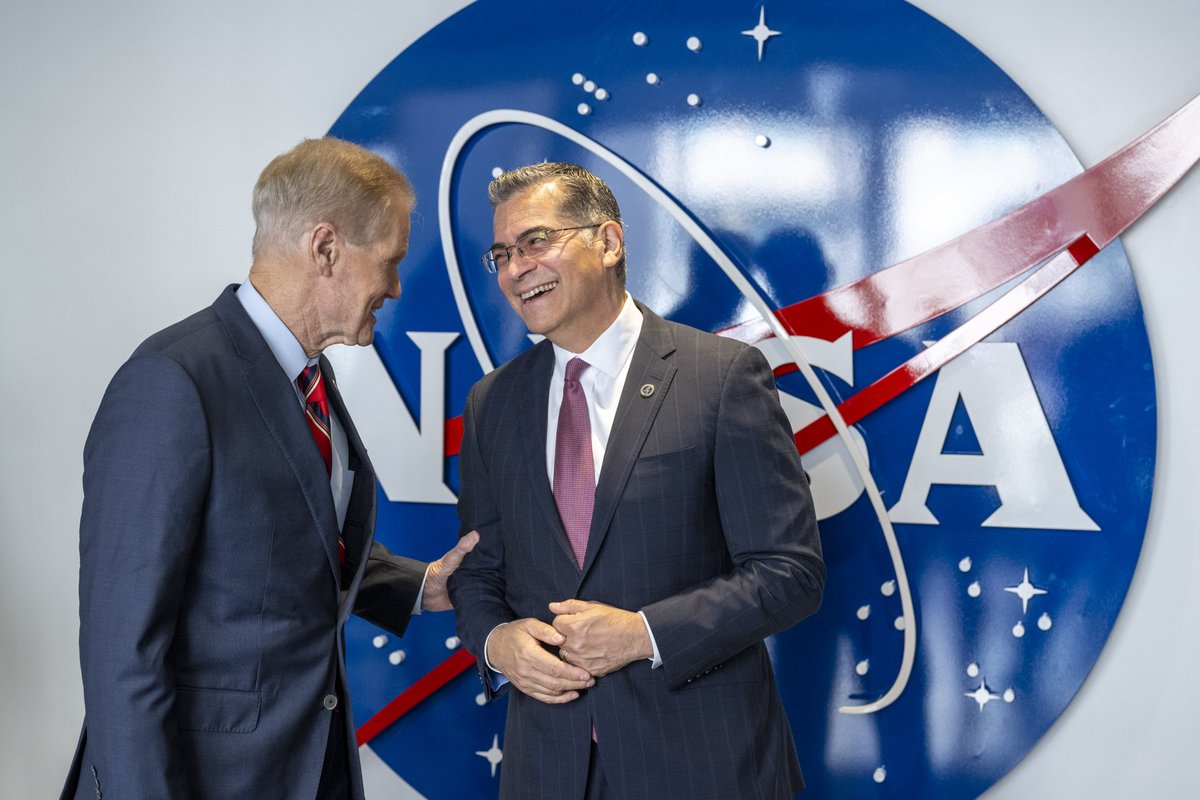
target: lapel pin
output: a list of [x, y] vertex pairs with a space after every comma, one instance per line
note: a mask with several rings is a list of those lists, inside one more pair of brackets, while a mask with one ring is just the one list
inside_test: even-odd
[[640, 391], [640, 395], [644, 398], [648, 398], [652, 396], [655, 391], [655, 385], [648, 383], [641, 386]]

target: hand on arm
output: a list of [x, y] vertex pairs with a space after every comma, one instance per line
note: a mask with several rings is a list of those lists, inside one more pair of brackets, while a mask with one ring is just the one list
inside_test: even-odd
[[553, 627], [535, 619], [527, 618], [514, 621], [497, 627], [488, 638], [486, 658], [488, 663], [502, 674], [521, 692], [544, 703], [557, 704], [566, 703], [578, 699], [580, 691], [594, 685], [594, 678], [585, 669], [566, 663], [546, 650], [546, 645], [557, 646], [563, 643], [564, 637]]
[[604, 676], [640, 659], [652, 659], [654, 651], [646, 624], [639, 614], [600, 603], [574, 599], [549, 604], [550, 611], [556, 614], [552, 628], [564, 637], [560, 647], [560, 655], [567, 663], [581, 667], [594, 676]]
[[479, 533], [472, 531], [460, 538], [457, 544], [443, 556], [429, 565], [422, 598], [422, 609], [428, 611], [441, 611], [453, 609], [447, 588], [447, 581], [460, 565], [466, 554], [471, 552], [479, 540]]

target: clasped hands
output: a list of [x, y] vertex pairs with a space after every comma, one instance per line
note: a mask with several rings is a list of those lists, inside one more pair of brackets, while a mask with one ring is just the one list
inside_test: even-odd
[[[560, 704], [576, 700], [582, 691], [594, 685], [597, 678], [615, 671], [636, 660], [653, 657], [653, 649], [645, 623], [639, 614], [597, 602], [569, 599], [548, 604], [550, 611], [556, 615], [550, 624], [531, 618], [519, 619], [496, 628], [487, 641], [487, 661], [523, 693], [545, 703]], [[558, 647], [557, 656], [546, 647]]]

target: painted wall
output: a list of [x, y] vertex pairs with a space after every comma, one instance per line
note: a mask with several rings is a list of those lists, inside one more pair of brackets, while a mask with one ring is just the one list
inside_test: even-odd
[[[335, 12], [315, 1], [185, 4], [130, 0], [114, 11], [77, 0], [9, 7], [0, 37], [0, 208], [5, 256], [0, 337], [8, 412], [0, 420], [0, 684], [6, 691], [0, 726], [0, 796], [22, 798], [56, 796], [75, 742], [83, 710], [76, 649], [77, 528], [83, 439], [111, 373], [143, 337], [211, 301], [225, 283], [242, 279], [249, 262], [249, 189], [265, 162], [303, 137], [323, 134], [353, 96], [399, 51], [461, 5], [461, 0], [415, 3], [348, 0]], [[1200, 382], [1189, 333], [1200, 276], [1191, 234], [1200, 222], [1200, 173], [1194, 173], [1123, 238], [1142, 294], [1158, 379], [1160, 438], [1156, 493], [1141, 563], [1109, 644], [1079, 696], [1030, 757], [986, 795], [990, 798], [1180, 796], [1200, 780], [1199, 741], [1200, 649], [1193, 632], [1200, 621], [1200, 539], [1196, 536], [1190, 479], [1197, 474], [1200, 425], [1189, 411]], [[1086, 167], [1099, 161], [1200, 92], [1200, 61], [1195, 55], [1200, 8], [1193, 0], [973, 0], [919, 0], [915, 4], [948, 24], [997, 62], [1057, 125]], [[435, 220], [429, 215], [412, 235], [433, 237]]]

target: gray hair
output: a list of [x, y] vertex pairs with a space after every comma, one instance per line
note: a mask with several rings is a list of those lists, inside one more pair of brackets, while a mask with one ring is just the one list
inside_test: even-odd
[[292, 150], [273, 159], [262, 172], [254, 188], [252, 206], [256, 227], [251, 253], [257, 258], [269, 245], [291, 239], [318, 222], [327, 222], [335, 226], [353, 245], [367, 245], [381, 235], [388, 217], [414, 205], [415, 194], [408, 179], [382, 157], [355, 144], [331, 137], [303, 141]]
[[[560, 190], [560, 214], [580, 224], [612, 220], [622, 224], [620, 209], [612, 192], [603, 180], [587, 169], [574, 164], [558, 162], [546, 162], [526, 166], [505, 172], [490, 182], [488, 189], [489, 201], [493, 209], [516, 195], [548, 183], [554, 183]], [[623, 286], [626, 278], [626, 264], [623, 252], [621, 261], [617, 268], [617, 276]]]

